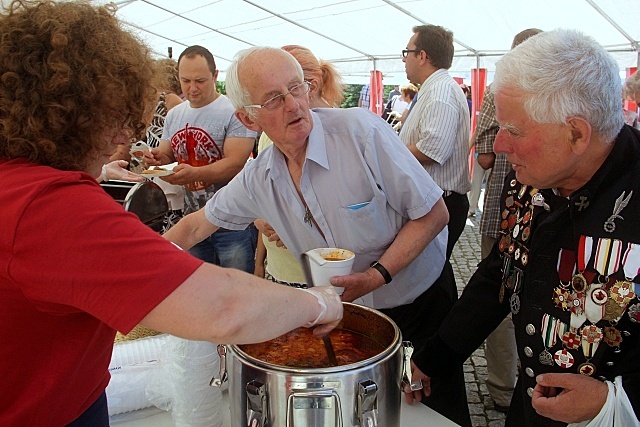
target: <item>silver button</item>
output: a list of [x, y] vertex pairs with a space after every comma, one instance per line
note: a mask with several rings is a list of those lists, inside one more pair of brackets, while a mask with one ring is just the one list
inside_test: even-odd
[[532, 368], [528, 367], [525, 369], [525, 373], [530, 377], [533, 378], [535, 374]]
[[534, 389], [531, 387], [530, 386], [527, 390], [527, 393], [529, 397], [532, 397]]
[[532, 324], [528, 324], [526, 327], [526, 331], [528, 335], [534, 335], [536, 331], [535, 326]]
[[608, 361], [610, 362], [606, 362], [606, 365], [610, 367], [614, 366], [615, 363], [612, 361]]
[[528, 346], [524, 348], [524, 352], [527, 357], [532, 357], [533, 355], [533, 350], [529, 347]]

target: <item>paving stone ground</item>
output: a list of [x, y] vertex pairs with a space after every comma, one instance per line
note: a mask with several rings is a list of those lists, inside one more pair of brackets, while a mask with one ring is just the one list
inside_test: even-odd
[[[483, 343], [464, 364], [464, 371], [468, 404], [473, 427], [504, 427], [505, 414], [495, 410], [494, 403], [489, 394], [485, 383], [487, 376], [487, 366]], [[481, 247], [480, 242], [479, 223], [482, 213], [479, 209], [474, 216], [468, 219], [465, 229], [455, 247], [451, 259], [459, 294], [461, 293], [480, 260]]]

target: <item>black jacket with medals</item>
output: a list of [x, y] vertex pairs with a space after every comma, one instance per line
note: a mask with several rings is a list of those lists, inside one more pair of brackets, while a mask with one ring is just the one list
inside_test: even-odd
[[539, 416], [532, 407], [530, 397], [537, 375], [546, 372], [579, 373], [603, 380], [613, 381], [617, 376], [622, 376], [623, 385], [636, 414], [640, 414], [640, 294], [640, 274], [640, 136], [640, 132], [625, 125], [616, 139], [611, 153], [589, 182], [568, 198], [557, 196], [551, 189], [539, 190], [517, 183], [513, 170], [506, 178], [501, 199], [501, 237], [490, 255], [480, 263], [461, 296], [434, 337], [413, 356], [417, 366], [428, 376], [446, 375], [450, 368], [464, 362], [508, 314], [512, 313], [521, 368], [507, 423], [517, 425], [548, 426], [565, 425]]

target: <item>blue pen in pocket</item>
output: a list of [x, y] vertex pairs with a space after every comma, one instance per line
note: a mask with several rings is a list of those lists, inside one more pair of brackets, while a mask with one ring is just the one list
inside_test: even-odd
[[364, 202], [362, 203], [355, 204], [353, 205], [347, 206], [347, 209], [352, 210], [357, 210], [368, 205], [371, 202]]

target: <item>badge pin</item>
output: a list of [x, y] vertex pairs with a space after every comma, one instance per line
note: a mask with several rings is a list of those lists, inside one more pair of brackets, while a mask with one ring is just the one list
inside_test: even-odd
[[520, 304], [520, 300], [519, 295], [515, 293], [511, 295], [510, 300], [510, 305], [511, 311], [513, 315], [517, 315], [519, 313], [521, 305]]
[[604, 230], [609, 233], [613, 233], [616, 228], [615, 220], [618, 219], [622, 220], [624, 219], [620, 214], [627, 205], [631, 198], [634, 191], [630, 191], [627, 197], [625, 199], [625, 191], [623, 191], [621, 195], [617, 198], [615, 203], [613, 212], [611, 216], [605, 221], [604, 226]]
[[619, 347], [623, 339], [621, 333], [615, 327], [609, 326], [604, 329], [604, 342], [608, 344], [609, 346], [614, 347]]
[[554, 360], [556, 364], [562, 368], [567, 369], [574, 365], [574, 358], [566, 349], [562, 349], [557, 351], [554, 355]]
[[635, 304], [631, 306], [630, 306], [627, 311], [629, 317], [632, 322], [636, 323], [640, 323], [640, 304]]

